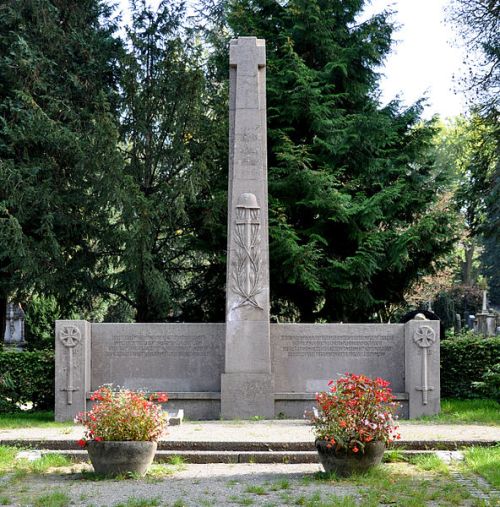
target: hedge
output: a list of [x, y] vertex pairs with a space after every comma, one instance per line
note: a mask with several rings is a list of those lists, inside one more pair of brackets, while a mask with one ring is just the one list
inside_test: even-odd
[[9, 412], [19, 410], [19, 405], [33, 404], [33, 409], [45, 410], [54, 408], [54, 351], [42, 351], [24, 352], [0, 351], [0, 412]]
[[467, 336], [447, 339], [441, 342], [441, 398], [460, 398], [464, 399], [481, 397], [480, 393], [472, 388], [472, 382], [481, 381], [483, 373], [489, 368], [500, 362], [500, 337], [485, 338], [478, 336]]

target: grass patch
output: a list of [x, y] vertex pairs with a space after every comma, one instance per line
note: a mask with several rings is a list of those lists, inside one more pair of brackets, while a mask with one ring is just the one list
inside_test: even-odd
[[70, 459], [62, 455], [58, 454], [45, 454], [39, 459], [32, 462], [25, 462], [25, 460], [20, 460], [19, 466], [26, 467], [28, 471], [35, 473], [42, 473], [46, 472], [49, 468], [65, 467], [70, 466], [73, 464]]
[[446, 463], [443, 462], [436, 454], [432, 453], [433, 454], [426, 454], [418, 455], [411, 457], [409, 461], [418, 468], [423, 471], [429, 471], [439, 473], [445, 475], [449, 475], [449, 469]]
[[66, 507], [70, 505], [70, 497], [66, 494], [60, 491], [56, 491], [51, 493], [43, 495], [39, 497], [34, 500], [34, 507]]
[[37, 460], [31, 461], [24, 459], [17, 460], [16, 456], [20, 450], [19, 448], [8, 446], [0, 446], [0, 475], [1, 475], [7, 472], [15, 472], [15, 477], [19, 478], [29, 473], [45, 473], [49, 468], [70, 466], [73, 463], [67, 458], [59, 454], [46, 454]]
[[229, 497], [229, 501], [236, 504], [243, 505], [253, 505], [254, 501], [252, 498], [248, 497], [240, 497], [233, 495]]
[[413, 421], [399, 421], [403, 423], [423, 422], [449, 424], [473, 424], [500, 425], [500, 403], [494, 400], [473, 399], [471, 400], [443, 399], [441, 402], [441, 413], [437, 415], [422, 417]]
[[270, 490], [273, 491], [286, 490], [290, 488], [290, 484], [288, 480], [284, 479], [275, 483], [270, 486]]
[[389, 463], [406, 462], [407, 460], [402, 450], [398, 449], [393, 449], [386, 451], [384, 454], [383, 461], [387, 463]]
[[185, 467], [186, 463], [185, 459], [181, 456], [177, 455], [173, 455], [168, 458], [168, 464], [173, 466], [186, 468]]
[[465, 452], [465, 466], [468, 470], [478, 474], [484, 478], [495, 488], [500, 488], [500, 446], [494, 447], [478, 447], [467, 449]]
[[5, 496], [0, 496], [0, 505], [10, 505], [12, 503], [9, 497]]
[[356, 499], [349, 495], [345, 497], [316, 499], [312, 496], [304, 496], [294, 499], [290, 504], [321, 507], [358, 505], [364, 507], [377, 507], [382, 504], [410, 507], [424, 507], [432, 502], [436, 505], [461, 505], [470, 495], [465, 487], [450, 479], [448, 470], [444, 462], [436, 463], [430, 456], [415, 457], [416, 463], [393, 463], [381, 465], [363, 474], [354, 475], [347, 479], [339, 478], [333, 474], [318, 473], [313, 476], [316, 481], [329, 482], [341, 487], [356, 487], [359, 492]]
[[7, 471], [10, 471], [13, 467], [15, 461], [15, 457], [18, 451], [18, 449], [14, 447], [6, 446], [0, 446], [0, 476]]
[[10, 429], [31, 428], [35, 427], [40, 428], [70, 428], [74, 426], [73, 421], [63, 422], [54, 422], [54, 413], [51, 411], [46, 411], [34, 412], [28, 411], [26, 412], [19, 412], [7, 414], [0, 414], [0, 429]]
[[131, 497], [124, 503], [120, 503], [115, 505], [115, 507], [153, 507], [161, 505], [160, 499], [156, 498], [143, 498]]
[[263, 486], [255, 485], [251, 485], [246, 487], [245, 492], [257, 495], [267, 495], [268, 493], [264, 487]]

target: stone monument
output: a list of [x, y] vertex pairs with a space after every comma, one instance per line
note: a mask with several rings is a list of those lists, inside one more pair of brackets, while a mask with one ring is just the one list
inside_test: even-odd
[[26, 344], [25, 339], [25, 328], [24, 324], [25, 314], [20, 304], [11, 302], [7, 304], [6, 317], [6, 324], [4, 336], [4, 342], [5, 346], [14, 350], [22, 351]]
[[230, 44], [230, 87], [228, 225], [226, 306], [225, 372], [221, 379], [221, 414], [225, 418], [260, 416], [269, 417], [274, 416], [274, 409], [271, 364], [269, 297], [269, 269], [268, 246], [266, 116], [265, 41], [251, 37], [241, 37]]
[[483, 294], [482, 310], [476, 316], [476, 322], [477, 332], [481, 334], [486, 337], [490, 336], [494, 336], [496, 333], [496, 317], [494, 313], [490, 312], [488, 306], [488, 302], [487, 291], [484, 289]]
[[70, 420], [89, 405], [90, 392], [107, 383], [148, 391], [167, 391], [169, 395], [168, 409], [170, 413], [182, 409], [190, 419], [247, 418], [254, 416], [273, 417], [300, 417], [315, 405], [315, 392], [328, 389], [329, 380], [348, 371], [388, 379], [397, 399], [402, 404], [401, 415], [410, 418], [439, 413], [440, 406], [439, 347], [440, 330], [438, 320], [427, 320], [423, 314], [399, 324], [270, 324], [266, 130], [265, 59], [265, 42], [254, 37], [241, 37], [230, 44], [230, 133], [228, 215], [228, 248], [225, 323], [185, 323], [111, 324], [80, 321], [56, 321], [56, 420]]

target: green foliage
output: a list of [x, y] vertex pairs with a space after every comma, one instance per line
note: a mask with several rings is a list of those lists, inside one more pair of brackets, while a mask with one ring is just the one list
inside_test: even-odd
[[417, 420], [420, 422], [428, 422], [432, 424], [438, 423], [445, 424], [482, 424], [500, 426], [500, 404], [492, 399], [458, 399], [449, 398], [441, 400], [441, 409], [440, 413], [433, 416], [425, 416]]
[[19, 412], [3, 414], [0, 417], [0, 429], [33, 428], [33, 427], [40, 428], [63, 428], [74, 425], [73, 421], [69, 422], [54, 422], [54, 411], [35, 411], [37, 412], [29, 411], [17, 411]]
[[485, 0], [453, 0], [449, 5], [448, 13], [457, 31], [461, 35], [470, 54], [474, 54], [474, 58], [467, 59], [468, 71], [463, 73], [462, 84], [470, 96], [472, 103], [481, 107], [481, 113], [487, 115], [493, 113], [498, 114], [500, 107], [500, 41], [498, 36], [500, 21], [500, 10], [498, 6], [498, 2]]
[[0, 199], [0, 297], [15, 296], [22, 301], [33, 289], [44, 295], [54, 295], [67, 311], [73, 306], [92, 308], [99, 273], [107, 272], [108, 255], [99, 250], [99, 238], [111, 233], [109, 217], [117, 180], [115, 171], [118, 165], [115, 91], [114, 61], [119, 50], [119, 43], [111, 37], [115, 27], [110, 22], [111, 9], [101, 0], [54, 2], [47, 0], [11, 0], [0, 9]]
[[484, 373], [498, 363], [500, 358], [500, 337], [486, 338], [478, 336], [466, 336], [453, 338], [441, 342], [441, 396], [467, 399], [480, 397], [479, 393], [472, 388], [472, 383], [481, 381]]
[[200, 135], [206, 118], [203, 104], [205, 77], [202, 68], [202, 48], [186, 25], [186, 14], [184, 1], [162, 1], [157, 10], [150, 8], [145, 1], [132, 2], [132, 24], [127, 29], [127, 49], [120, 61], [121, 137], [124, 159], [122, 186], [117, 192], [120, 200], [119, 211], [114, 219], [116, 234], [110, 236], [108, 250], [112, 252], [114, 267], [106, 281], [106, 290], [120, 298], [135, 310], [135, 319], [140, 322], [164, 321], [178, 316], [186, 296], [185, 289], [191, 274], [202, 260], [189, 246], [193, 233], [186, 209], [194, 202], [205, 177], [207, 139]]
[[[267, 88], [271, 282], [272, 312], [279, 319], [310, 321], [363, 321], [371, 319], [390, 305], [402, 301], [404, 291], [414, 280], [433, 269], [432, 262], [451, 248], [455, 236], [451, 211], [436, 204], [441, 197], [446, 175], [435, 171], [431, 153], [432, 125], [420, 120], [421, 104], [404, 109], [395, 101], [383, 108], [377, 101], [377, 69], [390, 49], [392, 28], [385, 12], [359, 24], [356, 19], [363, 7], [363, 1], [336, 2], [293, 0], [289, 2], [270, 2], [266, 0], [234, 0], [227, 3], [226, 16], [231, 35], [255, 35], [267, 40]], [[222, 74], [227, 73], [227, 57], [225, 53], [218, 60]]]
[[0, 352], [0, 412], [14, 412], [19, 409], [19, 405], [33, 403], [33, 409], [46, 410], [53, 407], [54, 403], [54, 353], [50, 351], [35, 351], [33, 352]]
[[59, 305], [54, 297], [46, 297], [34, 295], [29, 301], [25, 308], [25, 324], [27, 345], [29, 350], [46, 349], [54, 349], [54, 332], [55, 320], [61, 319], [61, 311]]
[[482, 376], [482, 380], [480, 381], [473, 382], [473, 385], [482, 396], [493, 399], [500, 403], [500, 361], [489, 368], [488, 367]]

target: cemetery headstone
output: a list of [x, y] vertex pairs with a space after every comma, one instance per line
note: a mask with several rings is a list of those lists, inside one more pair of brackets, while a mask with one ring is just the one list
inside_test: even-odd
[[4, 345], [15, 350], [21, 351], [26, 344], [25, 339], [25, 330], [24, 321], [25, 315], [20, 303], [7, 303], [6, 320], [6, 326], [4, 336]]

